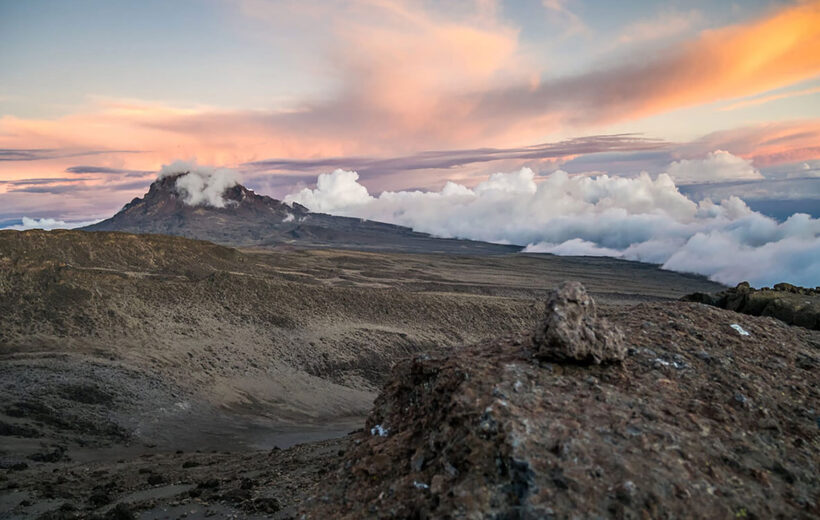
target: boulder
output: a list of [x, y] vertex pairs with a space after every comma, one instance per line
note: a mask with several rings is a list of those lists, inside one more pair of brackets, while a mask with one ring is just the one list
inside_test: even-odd
[[597, 364], [622, 361], [626, 354], [623, 334], [617, 327], [598, 315], [596, 305], [580, 282], [563, 282], [547, 301], [546, 316], [536, 329], [533, 340], [536, 358], [560, 362], [570, 362], [586, 364]]

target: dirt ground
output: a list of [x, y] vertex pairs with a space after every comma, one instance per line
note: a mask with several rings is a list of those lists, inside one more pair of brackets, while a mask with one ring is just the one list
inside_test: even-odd
[[[176, 237], [69, 231], [4, 232], [0, 232], [0, 479], [0, 518], [31, 518], [45, 513], [70, 517], [108, 514], [108, 506], [123, 501], [146, 518], [155, 518], [153, 499], [174, 518], [187, 513], [171, 503], [180, 500], [177, 486], [197, 485], [207, 471], [223, 480], [222, 471], [262, 471], [265, 464], [298, 483], [300, 495], [276, 494], [284, 512], [300, 503], [315, 483], [315, 474], [335, 464], [321, 448], [324, 444], [298, 446], [282, 456], [304, 459], [305, 470], [283, 469], [268, 460], [269, 449], [341, 436], [360, 427], [396, 363], [422, 353], [440, 354], [453, 348], [531, 329], [543, 310], [543, 300], [553, 287], [566, 279], [580, 279], [600, 301], [615, 306], [675, 299], [692, 292], [714, 292], [722, 287], [702, 278], [665, 271], [651, 265], [599, 258], [573, 258], [520, 254], [490, 256], [419, 255], [326, 250], [239, 250]], [[210, 498], [206, 510], [216, 514], [258, 515], [244, 501], [265, 497], [264, 490], [276, 485], [271, 478], [240, 502]], [[129, 480], [127, 468], [136, 467], [148, 455], [165, 480]], [[105, 504], [91, 500], [95, 488], [124, 471]], [[190, 457], [204, 469], [177, 473], [180, 457]], [[41, 488], [40, 481], [63, 488], [64, 498]], [[336, 452], [352, 440], [327, 441]], [[165, 486], [158, 499], [151, 490]]]
[[105, 455], [101, 460], [33, 463], [6, 470], [0, 477], [0, 518], [110, 518], [114, 519], [135, 518], [146, 519], [206, 518], [283, 519], [298, 518], [299, 507], [308, 497], [321, 493], [320, 478], [334, 468], [351, 441], [348, 437], [297, 445], [288, 449], [228, 451], [161, 451], [144, 448], [130, 452], [122, 450], [115, 459]]
[[624, 363], [589, 366], [534, 359], [531, 332], [526, 330], [491, 341], [431, 354], [419, 354], [396, 365], [363, 428], [337, 438], [279, 449], [197, 450], [131, 446], [131, 451], [90, 449], [58, 460], [19, 461], [0, 474], [0, 518], [340, 518], [484, 518], [495, 515], [506, 518], [817, 518], [820, 486], [816, 469], [820, 463], [820, 334], [767, 318], [747, 316], [694, 303], [661, 303], [601, 307], [601, 313], [624, 332], [629, 351]]

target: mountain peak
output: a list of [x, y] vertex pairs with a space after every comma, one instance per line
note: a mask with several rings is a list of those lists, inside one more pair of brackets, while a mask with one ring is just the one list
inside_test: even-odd
[[274, 234], [282, 226], [297, 222], [309, 212], [302, 206], [292, 208], [277, 199], [257, 194], [235, 181], [231, 182], [221, 179], [208, 178], [191, 171], [185, 171], [158, 177], [150, 186], [148, 192], [142, 197], [135, 198], [112, 217], [85, 229], [96, 231], [108, 231], [115, 230], [132, 232], [177, 235], [237, 245], [254, 242], [267, 234]]
[[237, 174], [230, 170], [176, 167], [164, 169], [142, 197], [135, 198], [113, 217], [82, 229], [89, 231], [116, 231], [183, 236], [233, 246], [268, 246], [287, 244], [303, 246], [423, 252], [444, 252], [468, 254], [500, 254], [514, 252], [520, 248], [455, 239], [441, 239], [400, 226], [352, 218], [310, 212], [306, 207], [296, 203], [289, 205], [273, 198], [258, 194], [239, 183]]
[[226, 212], [244, 213], [248, 211], [261, 212], [268, 215], [286, 218], [291, 213], [308, 213], [307, 209], [300, 205], [295, 209], [282, 202], [264, 195], [260, 195], [238, 183], [204, 181], [193, 172], [185, 171], [159, 177], [151, 184], [147, 193], [141, 198], [135, 198], [122, 209], [121, 213], [137, 207], [147, 210], [163, 207], [171, 207], [175, 210], [182, 210], [186, 207], [206, 208], [210, 210]]

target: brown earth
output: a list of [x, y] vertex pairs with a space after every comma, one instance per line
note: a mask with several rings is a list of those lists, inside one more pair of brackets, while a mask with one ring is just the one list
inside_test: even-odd
[[[421, 354], [396, 365], [363, 429], [346, 437], [282, 450], [207, 453], [154, 451], [118, 460], [29, 462], [0, 476], [0, 501], [14, 517], [73, 518], [114, 518], [129, 511], [143, 518], [223, 517], [244, 518], [605, 518], [814, 518], [819, 514], [820, 410], [820, 334], [767, 318], [747, 316], [694, 303], [661, 302], [624, 306], [601, 306], [599, 313], [624, 333], [630, 351], [622, 363], [598, 365], [538, 361], [531, 333], [526, 331], [437, 354]], [[742, 337], [732, 326], [738, 324], [750, 335]]]
[[[249, 463], [246, 454], [339, 436], [360, 426], [395, 363], [423, 352], [439, 355], [455, 347], [535, 327], [550, 289], [567, 278], [581, 280], [601, 303], [618, 306], [640, 302], [669, 301], [695, 291], [710, 292], [721, 287], [699, 277], [664, 271], [650, 265], [602, 258], [575, 258], [519, 254], [490, 256], [419, 255], [327, 250], [239, 250], [177, 237], [77, 231], [0, 232], [0, 464], [6, 478], [0, 499], [18, 500], [11, 518], [36, 516], [60, 507], [34, 484], [64, 470], [64, 485], [80, 517], [103, 512], [89, 498], [100, 480], [90, 476], [101, 467], [114, 474], [146, 454], [172, 475], [178, 449], [195, 458], [194, 451], [229, 450], [236, 458], [225, 456], [216, 471], [262, 469]], [[112, 493], [112, 501], [166, 484], [133, 482]], [[332, 461], [323, 455], [305, 455], [317, 472]], [[157, 503], [161, 509], [176, 500], [171, 487]], [[151, 509], [151, 491], [147, 498], [129, 502]], [[304, 493], [282, 502], [297, 508]], [[300, 475], [299, 486], [312, 490], [306, 479]], [[298, 447], [296, 452], [312, 454], [311, 447]], [[213, 514], [224, 513], [216, 499]], [[288, 478], [292, 470], [275, 469]]]
[[345, 437], [300, 445], [284, 450], [246, 451], [196, 451], [121, 453], [121, 458], [89, 461], [64, 461], [38, 464], [28, 460], [27, 466], [0, 473], [0, 518], [80, 519], [84, 518], [121, 519], [205, 518], [282, 519], [296, 518], [301, 504], [311, 496], [321, 492], [321, 477], [334, 469], [341, 455], [348, 446], [351, 439]]
[[[394, 361], [421, 350], [454, 346], [532, 326], [548, 290], [567, 276], [583, 280], [602, 301], [619, 302], [678, 297], [693, 290], [720, 287], [701, 278], [663, 271], [648, 265], [614, 260], [537, 256], [465, 257], [325, 251], [240, 251], [208, 243], [166, 236], [68, 231], [0, 232], [0, 370], [11, 384], [3, 391], [9, 406], [26, 406], [26, 396], [47, 401], [45, 425], [59, 426], [108, 416], [102, 430], [117, 424], [126, 429], [136, 429], [108, 413], [110, 408], [123, 408], [125, 416], [155, 415], [161, 407], [164, 417], [188, 417], [192, 410], [215, 408], [268, 416], [291, 424], [363, 417]], [[104, 388], [109, 398], [101, 404], [66, 398], [63, 387]], [[80, 414], [62, 418], [67, 408]]]

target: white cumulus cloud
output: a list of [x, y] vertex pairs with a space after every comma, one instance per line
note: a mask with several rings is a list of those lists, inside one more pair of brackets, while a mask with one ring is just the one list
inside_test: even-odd
[[667, 169], [667, 173], [679, 184], [688, 184], [718, 182], [738, 180], [759, 180], [765, 177], [752, 165], [751, 161], [736, 156], [726, 151], [717, 150], [710, 153], [703, 159], [694, 159], [682, 160], [672, 163]]
[[223, 196], [225, 190], [236, 185], [240, 182], [240, 176], [235, 170], [198, 165], [196, 162], [176, 161], [168, 165], [163, 165], [158, 175], [158, 179], [185, 173], [176, 180], [175, 186], [178, 193], [182, 196], [185, 203], [192, 206], [205, 205], [220, 208], [225, 207], [226, 202]]
[[783, 281], [812, 286], [820, 284], [820, 221], [800, 213], [781, 223], [751, 210], [740, 198], [730, 197], [716, 203], [708, 199], [696, 203], [681, 194], [670, 174], [660, 174], [655, 179], [644, 173], [634, 178], [572, 176], [559, 170], [537, 183], [532, 169], [525, 168], [512, 173], [498, 173], [473, 188], [449, 182], [438, 192], [405, 191], [385, 192], [373, 197], [359, 182], [356, 172], [340, 170], [320, 175], [316, 189], [303, 189], [284, 198], [287, 203], [298, 202], [312, 210], [393, 223], [444, 237], [455, 237], [527, 246], [526, 251], [571, 255], [606, 255], [661, 264], [668, 269], [705, 274], [714, 280], [729, 284], [745, 280], [759, 286]]
[[285, 201], [290, 204], [295, 201], [307, 207], [315, 212], [332, 212], [340, 208], [356, 206], [366, 203], [371, 199], [366, 188], [357, 182], [359, 176], [356, 172], [337, 169], [331, 173], [318, 175], [317, 188], [313, 190], [306, 188], [302, 190], [297, 194], [286, 196]]

